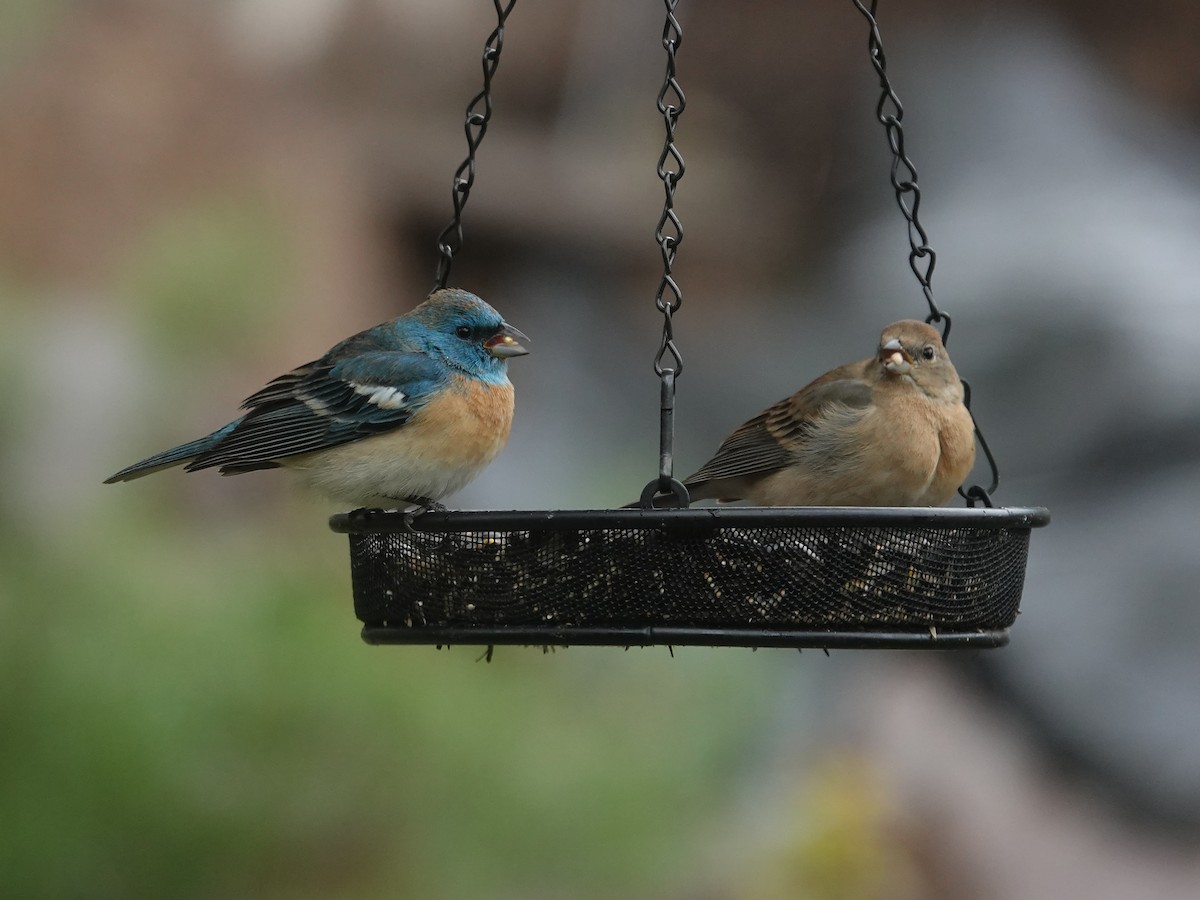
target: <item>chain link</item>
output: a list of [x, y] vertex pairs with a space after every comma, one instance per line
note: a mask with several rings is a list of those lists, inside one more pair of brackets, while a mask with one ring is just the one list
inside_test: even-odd
[[[992, 494], [998, 489], [1000, 477], [997, 463], [971, 412], [973, 423], [975, 427], [975, 435], [984, 453], [991, 471], [991, 485], [986, 489], [979, 485], [972, 485], [964, 491], [961, 486], [958, 492], [967, 502], [968, 506], [973, 507], [980, 501], [986, 507], [993, 507]], [[964, 391], [964, 404], [970, 413], [971, 397], [971, 387], [966, 380], [962, 379]]]
[[930, 311], [926, 321], [931, 324], [943, 322], [943, 344], [948, 339], [951, 323], [950, 316], [938, 308], [933, 296], [931, 281], [936, 262], [936, 254], [928, 244], [928, 234], [920, 222], [919, 213], [921, 197], [915, 166], [905, 151], [903, 124], [904, 108], [891, 83], [887, 73], [887, 63], [875, 14], [878, 0], [871, 0], [869, 7], [861, 0], [853, 0], [854, 4], [867, 20], [870, 27], [869, 48], [872, 64], [878, 76], [882, 92], [876, 107], [876, 118], [884, 126], [892, 159], [890, 179], [900, 209], [907, 223], [910, 248], [909, 264], [921, 287]]
[[663, 335], [654, 363], [655, 372], [661, 377], [664, 372], [664, 361], [670, 355], [676, 377], [682, 373], [683, 360], [674, 340], [672, 316], [682, 305], [682, 292], [672, 273], [676, 252], [684, 237], [682, 222], [674, 208], [676, 187], [685, 172], [684, 160], [675, 144], [676, 126], [687, 102], [677, 78], [676, 55], [682, 44], [683, 32], [674, 12], [679, 0], [665, 0], [666, 18], [663, 30], [662, 43], [667, 55], [666, 75], [657, 99], [657, 106], [664, 119], [665, 143], [657, 164], [657, 173], [664, 186], [664, 208], [656, 227], [655, 236], [662, 257], [663, 275], [655, 297], [656, 306], [663, 316]]
[[493, 0], [497, 16], [497, 26], [486, 41], [482, 57], [483, 81], [482, 89], [467, 105], [464, 126], [469, 153], [454, 173], [452, 189], [453, 219], [438, 236], [437, 243], [439, 255], [435, 289], [446, 287], [453, 259], [463, 246], [463, 234], [462, 215], [475, 179], [476, 165], [476, 152], [487, 130], [493, 110], [491, 92], [492, 81], [499, 63], [502, 49], [505, 23], [517, 0]]
[[670, 504], [686, 508], [691, 501], [686, 487], [673, 476], [673, 419], [676, 378], [682, 373], [683, 359], [674, 338], [673, 317], [682, 304], [682, 292], [673, 275], [674, 259], [684, 236], [682, 223], [674, 208], [676, 187], [685, 174], [684, 159], [674, 143], [678, 121], [686, 105], [686, 99], [677, 78], [676, 55], [682, 44], [683, 32], [675, 13], [679, 0], [664, 0], [666, 15], [661, 41], [667, 56], [666, 74], [657, 99], [657, 106], [664, 119], [665, 142], [657, 164], [657, 173], [664, 185], [664, 207], [654, 233], [661, 254], [663, 273], [654, 301], [663, 318], [662, 338], [654, 362], [654, 369], [660, 380], [660, 449], [658, 478], [646, 485], [640, 502], [643, 508], [652, 508], [656, 497], [667, 497]]
[[[929, 245], [927, 232], [919, 221], [920, 195], [915, 166], [905, 151], [903, 121], [904, 110], [887, 74], [887, 63], [875, 14], [879, 0], [870, 0], [869, 6], [861, 0], [851, 0], [869, 23], [870, 33], [868, 45], [872, 64], [878, 76], [882, 93], [876, 106], [876, 118], [884, 126], [892, 159], [890, 179], [898, 205], [906, 221], [910, 248], [909, 266], [921, 287], [930, 312], [926, 319], [929, 324], [941, 322], [943, 345], [947, 342], [951, 327], [951, 316], [937, 306], [933, 296], [931, 281], [936, 262], [936, 254]], [[971, 412], [977, 440], [983, 450], [991, 471], [991, 486], [987, 488], [976, 485], [958, 491], [972, 508], [979, 502], [989, 507], [993, 505], [991, 495], [999, 486], [999, 469], [992, 453]], [[969, 384], [964, 380], [964, 404], [970, 412], [971, 394]]]

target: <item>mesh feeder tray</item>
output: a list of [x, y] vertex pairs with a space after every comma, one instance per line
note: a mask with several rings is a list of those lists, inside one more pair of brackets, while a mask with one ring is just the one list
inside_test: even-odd
[[[646, 491], [670, 487], [680, 508], [654, 509], [653, 496], [643, 495], [642, 509], [575, 511], [436, 511], [417, 516], [362, 510], [332, 517], [331, 528], [349, 534], [355, 609], [368, 644], [721, 645], [733, 646], [942, 648], [1003, 646], [1019, 610], [1031, 529], [1049, 523], [1043, 508], [992, 508], [991, 496], [999, 482], [999, 471], [978, 427], [975, 434], [992, 470], [992, 487], [965, 490], [971, 508], [688, 508], [687, 490], [671, 477], [675, 381], [684, 367], [672, 326], [683, 300], [673, 261], [684, 235], [674, 198], [685, 167], [674, 137], [685, 103], [675, 63], [683, 32], [674, 13], [678, 0], [667, 0], [662, 40], [668, 63], [657, 101], [666, 132], [657, 170], [664, 187], [664, 206], [654, 234], [664, 268], [654, 303], [664, 319], [654, 370], [661, 382], [659, 472]], [[929, 307], [928, 323], [941, 322], [943, 342], [949, 337], [950, 316], [936, 306], [930, 284], [935, 256], [917, 214], [920, 197], [915, 167], [903, 151], [902, 108], [890, 82], [875, 17], [876, 0], [853, 0], [870, 25], [869, 55], [882, 89], [875, 116], [885, 128], [892, 156], [891, 183], [909, 231], [909, 263]], [[455, 173], [452, 197], [455, 217], [438, 238], [438, 287], [443, 287], [463, 237], [462, 212], [474, 181], [475, 153], [492, 113], [491, 84], [499, 61], [506, 20], [515, 0], [496, 0], [497, 25], [485, 44], [483, 87], [466, 108], [467, 157]]]
[[1019, 610], [1031, 528], [1048, 524], [1050, 514], [1043, 508], [701, 508], [648, 510], [430, 512], [410, 520], [400, 513], [357, 511], [332, 517], [331, 529], [349, 534], [354, 602], [366, 642], [375, 644], [570, 645], [670, 645], [937, 648], [1004, 646]]

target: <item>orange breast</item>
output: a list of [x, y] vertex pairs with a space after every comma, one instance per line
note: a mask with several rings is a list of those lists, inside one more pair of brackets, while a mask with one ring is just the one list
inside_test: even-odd
[[456, 383], [418, 412], [404, 429], [420, 448], [420, 452], [442, 461], [447, 465], [471, 468], [487, 464], [506, 443], [511, 429], [514, 407], [514, 392], [511, 384], [493, 385], [456, 378]]
[[940, 505], [950, 498], [968, 476], [975, 462], [976, 450], [973, 421], [968, 410], [960, 404], [945, 410], [940, 420], [939, 439], [941, 453], [934, 476], [922, 501], [926, 505]]

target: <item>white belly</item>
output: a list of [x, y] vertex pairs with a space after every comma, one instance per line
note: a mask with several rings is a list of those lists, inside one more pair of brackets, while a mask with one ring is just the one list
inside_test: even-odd
[[285, 466], [297, 472], [314, 489], [337, 501], [358, 505], [391, 508], [403, 506], [405, 497], [422, 497], [438, 501], [460, 490], [490, 463], [508, 440], [513, 410], [512, 384], [497, 386], [473, 384], [451, 391], [419, 411], [408, 422], [394, 430], [321, 451], [280, 460]]

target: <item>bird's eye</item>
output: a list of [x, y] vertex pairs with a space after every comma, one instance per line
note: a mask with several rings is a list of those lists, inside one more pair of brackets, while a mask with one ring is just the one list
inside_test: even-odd
[[456, 336], [461, 339], [467, 339], [472, 335], [472, 330], [469, 326], [461, 325], [455, 329]]
[[926, 345], [922, 351], [922, 357], [926, 360], [931, 360], [935, 358], [936, 354], [935, 348], [931, 345]]

